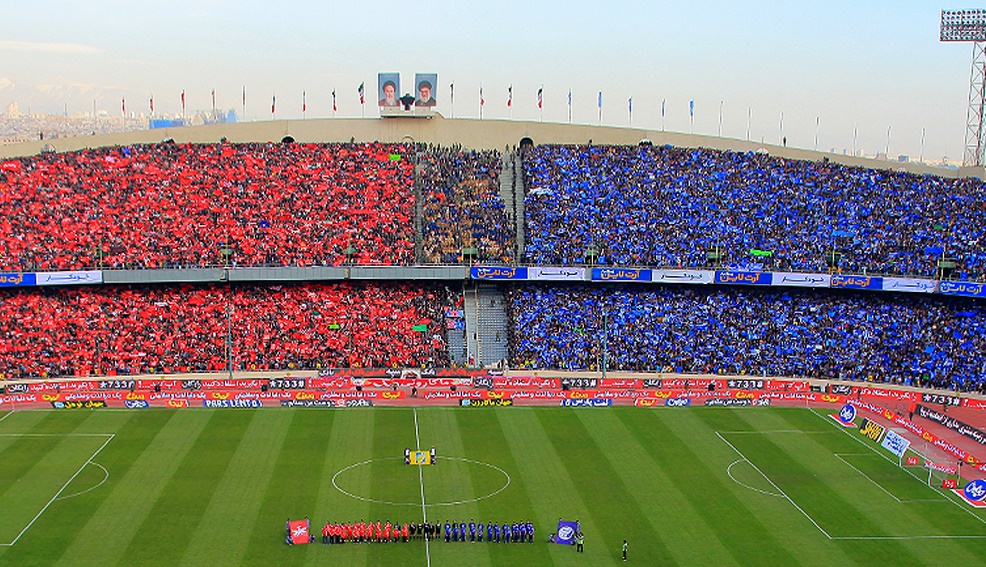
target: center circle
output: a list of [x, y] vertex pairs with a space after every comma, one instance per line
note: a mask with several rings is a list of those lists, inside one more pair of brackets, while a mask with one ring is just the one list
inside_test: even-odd
[[[511, 481], [510, 475], [501, 468], [489, 463], [458, 457], [440, 456], [435, 465], [404, 465], [402, 457], [387, 457], [370, 459], [352, 464], [336, 472], [332, 478], [332, 484], [340, 492], [352, 498], [368, 502], [398, 506], [422, 506], [422, 498], [426, 507], [450, 506], [483, 500], [498, 494], [507, 488]], [[470, 479], [472, 486], [467, 488], [461, 481], [464, 477]], [[357, 489], [351, 486], [362, 481], [367, 486]]]

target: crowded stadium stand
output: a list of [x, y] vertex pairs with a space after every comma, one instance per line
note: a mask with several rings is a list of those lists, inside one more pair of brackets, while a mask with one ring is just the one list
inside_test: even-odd
[[[983, 288], [986, 260], [980, 241], [986, 227], [986, 189], [978, 178], [896, 170], [823, 159], [794, 159], [742, 146], [713, 149], [681, 145], [571, 143], [534, 145], [528, 137], [517, 147], [493, 150], [379, 131], [384, 142], [175, 142], [115, 145], [13, 158], [0, 161], [0, 284], [6, 286], [0, 306], [0, 374], [9, 379], [71, 376], [458, 366], [601, 371], [605, 366], [626, 371], [861, 380], [969, 391], [985, 384]], [[697, 284], [671, 286], [658, 273]], [[491, 133], [516, 127], [491, 124]]]

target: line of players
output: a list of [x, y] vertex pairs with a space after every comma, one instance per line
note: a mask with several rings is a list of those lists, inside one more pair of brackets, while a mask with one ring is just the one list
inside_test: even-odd
[[322, 529], [322, 544], [405, 542], [415, 539], [428, 537], [430, 539], [438, 534], [440, 529], [439, 524], [423, 523], [412, 523], [370, 522], [361, 521], [353, 523], [335, 523], [327, 522]]
[[[322, 544], [407, 542], [414, 539], [437, 539], [443, 527], [438, 523], [416, 523], [366, 522], [362, 521], [354, 523], [337, 523], [327, 522], [322, 529]], [[481, 542], [486, 541], [496, 543], [534, 543], [534, 528], [531, 522], [506, 523], [500, 524], [492, 523], [486, 524], [470, 520], [469, 524], [445, 521], [444, 532], [446, 542]]]
[[517, 522], [509, 524], [505, 522], [501, 525], [496, 523], [488, 523], [484, 527], [484, 523], [471, 520], [468, 524], [462, 522], [458, 523], [446, 521], [444, 525], [445, 542], [484, 542], [484, 534], [487, 542], [498, 543], [533, 543], [535, 530], [532, 522]]

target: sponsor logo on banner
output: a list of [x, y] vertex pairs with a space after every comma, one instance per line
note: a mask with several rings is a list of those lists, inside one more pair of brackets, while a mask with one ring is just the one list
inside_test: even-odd
[[726, 381], [726, 386], [728, 389], [747, 390], [763, 390], [765, 385], [765, 381], [760, 379], [731, 379]]
[[899, 458], [903, 458], [910, 444], [910, 441], [891, 430], [888, 430], [881, 444], [881, 446], [897, 456]]
[[635, 405], [641, 407], [652, 407], [657, 406], [660, 402], [660, 400], [649, 398], [639, 398], [635, 400]]
[[167, 406], [171, 408], [188, 408], [189, 406], [187, 399], [168, 399], [167, 402]]
[[830, 287], [834, 288], [851, 289], [862, 289], [881, 290], [883, 287], [883, 278], [879, 277], [858, 276], [848, 275], [833, 275], [830, 280]]
[[59, 272], [40, 272], [36, 274], [36, 282], [38, 286], [97, 284], [103, 283], [103, 275], [102, 271], [61, 271]]
[[957, 488], [957, 479], [943, 479], [941, 488], [946, 489], [953, 489]]
[[50, 402], [53, 408], [58, 409], [83, 409], [106, 408], [107, 406], [105, 400], [80, 400], [78, 401], [54, 401]]
[[348, 399], [344, 401], [346, 407], [371, 407], [374, 405], [372, 400], [366, 399]]
[[875, 442], [880, 442], [885, 430], [883, 426], [865, 418], [864, 417], [859, 428], [859, 433]]
[[36, 278], [34, 273], [0, 273], [0, 287], [11, 287], [32, 286], [36, 285]]
[[24, 394], [28, 393], [30, 389], [28, 384], [19, 383], [17, 384], [10, 384], [6, 386], [6, 392], [9, 394], [18, 394], [22, 393]]
[[561, 400], [560, 405], [566, 407], [607, 407], [613, 405], [613, 400], [609, 398], [581, 398], [579, 399], [569, 399]]
[[145, 409], [150, 407], [149, 402], [142, 399], [134, 400], [129, 399], [125, 401], [125, 407], [131, 409]]
[[98, 383], [98, 389], [103, 390], [133, 390], [136, 386], [136, 380], [100, 380]]
[[943, 281], [939, 285], [939, 290], [941, 294], [974, 297], [986, 297], [986, 284], [978, 283], [952, 282]]
[[844, 384], [833, 384], [829, 386], [829, 392], [833, 394], [840, 395], [852, 395], [852, 386]]
[[[982, 445], [986, 445], [986, 433], [978, 429], [940, 412], [919, 404], [916, 408], [919, 416], [936, 422], [956, 431], [962, 435], [971, 439]], [[960, 399], [949, 396], [939, 396], [939, 397], [953, 400], [957, 403]], [[947, 405], [956, 405], [950, 401]]]
[[925, 403], [937, 404], [958, 407], [961, 405], [961, 399], [960, 397], [941, 394], [929, 393], [925, 392], [921, 394], [921, 401]]
[[501, 398], [497, 399], [460, 399], [460, 406], [467, 407], [481, 408], [484, 407], [497, 407], [512, 406], [514, 401], [510, 398]]
[[484, 388], [489, 390], [494, 388], [494, 378], [491, 376], [476, 376], [472, 378], [474, 388]]
[[831, 417], [845, 427], [855, 427], [854, 421], [857, 414], [856, 408], [849, 404], [845, 404], [837, 414], [829, 414]]
[[524, 267], [495, 267], [471, 267], [471, 279], [513, 279], [524, 280], [528, 279], [528, 268]]
[[734, 398], [717, 398], [713, 399], [707, 399], [704, 403], [705, 406], [723, 407], [737, 407], [760, 406], [770, 406], [770, 399], [763, 399], [755, 400], [747, 398], [740, 399]]
[[642, 382], [642, 388], [654, 388], [658, 389], [662, 388], [662, 379], [644, 379]]
[[207, 408], [255, 408], [264, 407], [260, 400], [255, 399], [243, 400], [233, 400], [225, 399], [225, 394], [223, 398], [217, 399], [211, 399], [203, 400], [203, 406]]
[[591, 277], [593, 281], [651, 281], [651, 270], [641, 269], [602, 268], [601, 268], [592, 268]]
[[773, 274], [771, 285], [776, 286], [810, 287], [814, 288], [825, 287], [829, 287], [831, 278], [830, 274], [808, 273], [789, 273], [783, 272]]
[[709, 284], [715, 282], [715, 272], [708, 270], [659, 269], [651, 271], [651, 281], [658, 283], [666, 283], [673, 284], [677, 283], [688, 284]]
[[771, 285], [772, 281], [772, 273], [768, 272], [760, 272], [746, 271], [731, 270], [727, 271], [715, 271], [715, 283], [722, 284], [753, 285]]
[[925, 460], [925, 468], [941, 472], [952, 475], [957, 474], [957, 467], [950, 465], [939, 464], [929, 460]]
[[979, 502], [986, 499], [986, 480], [980, 479], [979, 479], [968, 482], [963, 490], [963, 491], [966, 498], [973, 502]]
[[937, 289], [937, 281], [926, 279], [898, 278], [891, 277], [884, 277], [882, 287], [883, 291], [901, 292], [910, 293], [934, 293]]
[[906, 458], [905, 463], [906, 466], [920, 466], [920, 461], [919, 457], [915, 456], [910, 456]]
[[280, 400], [280, 407], [309, 408], [333, 408], [337, 406], [334, 400]]
[[551, 268], [531, 267], [527, 269], [528, 280], [535, 280], [572, 281], [584, 281], [586, 278], [586, 269], [573, 267], [561, 268]]
[[599, 387], [599, 381], [595, 378], [561, 378], [561, 385], [563, 388], [580, 389], [593, 389]]
[[665, 400], [665, 406], [674, 407], [686, 407], [691, 405], [691, 399], [687, 398], [669, 398]]

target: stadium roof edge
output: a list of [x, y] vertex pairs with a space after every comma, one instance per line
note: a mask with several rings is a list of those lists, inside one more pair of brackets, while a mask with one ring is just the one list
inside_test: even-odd
[[51, 139], [0, 146], [0, 159], [37, 155], [46, 147], [57, 152], [77, 151], [88, 148], [158, 143], [170, 139], [178, 143], [214, 143], [224, 138], [234, 143], [259, 142], [278, 142], [289, 136], [298, 143], [321, 142], [396, 142], [411, 141], [445, 145], [459, 144], [472, 149], [498, 149], [519, 144], [522, 139], [529, 138], [536, 144], [585, 144], [589, 142], [600, 145], [635, 145], [646, 138], [654, 144], [738, 151], [764, 151], [774, 156], [809, 161], [821, 161], [825, 158], [842, 165], [934, 175], [948, 178], [971, 177], [986, 179], [986, 171], [981, 167], [949, 169], [916, 163], [902, 163], [814, 151], [728, 138], [625, 127], [510, 120], [448, 119], [436, 113], [432, 119], [408, 118], [337, 118], [265, 121], [169, 128], [112, 134]]

